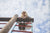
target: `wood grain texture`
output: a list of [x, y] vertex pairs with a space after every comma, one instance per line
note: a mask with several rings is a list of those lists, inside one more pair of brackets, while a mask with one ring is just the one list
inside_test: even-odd
[[16, 15], [12, 17], [9, 21], [4, 27], [3, 29], [2, 27], [2, 31], [1, 29], [0, 33], [8, 33], [11, 28], [17, 19], [18, 15]]

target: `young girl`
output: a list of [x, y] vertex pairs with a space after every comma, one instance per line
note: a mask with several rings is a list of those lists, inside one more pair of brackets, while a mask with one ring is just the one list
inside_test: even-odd
[[[23, 11], [21, 15], [21, 18], [25, 19], [26, 18], [29, 16], [27, 15], [26, 11]], [[21, 27], [19, 26], [20, 31], [21, 30], [25, 30], [25, 27]], [[19, 25], [23, 25], [26, 26], [28, 24], [23, 23], [19, 23]]]
[[26, 11], [23, 11], [21, 15], [21, 18], [25, 18], [29, 16], [27, 14]]

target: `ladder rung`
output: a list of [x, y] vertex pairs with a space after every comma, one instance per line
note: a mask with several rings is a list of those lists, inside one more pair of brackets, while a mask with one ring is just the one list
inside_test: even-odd
[[27, 27], [31, 27], [33, 26], [29, 26], [19, 25], [14, 25], [16, 26]]
[[[33, 24], [30, 22], [24, 22], [22, 23], [29, 24]], [[23, 22], [19, 22], [17, 23], [21, 23]]]
[[22, 31], [16, 30], [12, 30], [12, 32], [24, 32], [33, 33], [30, 31]]
[[27, 22], [26, 24], [33, 24], [28, 22]]

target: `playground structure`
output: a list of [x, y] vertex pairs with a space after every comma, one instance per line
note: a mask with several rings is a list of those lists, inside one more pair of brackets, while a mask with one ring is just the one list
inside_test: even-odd
[[[19, 17], [18, 16], [17, 14], [15, 15], [11, 18], [7, 18], [3, 17], [0, 18], [0, 21], [8, 21], [8, 23], [7, 24], [5, 23], [0, 23], [1, 24], [6, 24], [3, 28], [0, 28], [1, 29], [0, 33], [8, 33], [11, 28], [15, 22], [17, 22], [13, 29], [12, 29], [11, 33], [14, 32], [22, 32], [29, 33], [33, 33], [33, 30], [32, 22], [34, 22], [34, 19], [32, 18], [27, 18], [23, 19]], [[15, 26], [24, 27], [31, 27], [31, 29], [32, 31], [26, 31], [18, 30], [14, 30]], [[22, 20], [23, 22], [23, 23], [27, 24], [31, 24], [31, 26], [19, 25], [17, 25], [17, 23], [21, 23]]]

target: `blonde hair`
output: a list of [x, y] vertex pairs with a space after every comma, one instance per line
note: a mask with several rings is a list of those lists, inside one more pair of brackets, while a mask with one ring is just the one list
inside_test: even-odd
[[[23, 11], [21, 15], [22, 18], [25, 17], [29, 16], [28, 15], [26, 12], [26, 11]], [[25, 12], [25, 16], [22, 14]]]

